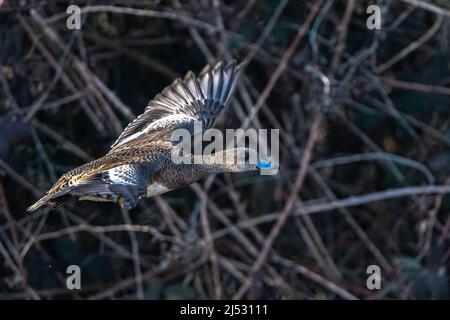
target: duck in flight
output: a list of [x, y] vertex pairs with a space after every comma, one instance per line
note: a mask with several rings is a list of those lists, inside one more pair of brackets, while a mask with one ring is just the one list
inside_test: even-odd
[[178, 78], [153, 99], [149, 103], [144, 112], [129, 124], [112, 146], [110, 152], [104, 156], [74, 169], [64, 174], [41, 199], [29, 207], [27, 211], [32, 212], [46, 205], [57, 207], [72, 198], [79, 200], [106, 201], [118, 203], [122, 208], [130, 209], [135, 207], [140, 199], [164, 193], [171, 190], [189, 185], [208, 175], [223, 172], [244, 172], [258, 169], [257, 164], [251, 164], [245, 161], [215, 161], [219, 155], [222, 159], [235, 159], [245, 153], [244, 157], [255, 156], [256, 151], [246, 148], [237, 148], [218, 151], [212, 155], [202, 157], [202, 162], [194, 161], [190, 163], [175, 164], [170, 157], [177, 148], [172, 139], [172, 132], [177, 129], [185, 129], [194, 136], [194, 122], [200, 121], [204, 130], [210, 128], [218, 115], [229, 103], [243, 69], [243, 64], [237, 65], [234, 60], [226, 64], [219, 62], [212, 66], [207, 65], [197, 78], [190, 70], [182, 80]]

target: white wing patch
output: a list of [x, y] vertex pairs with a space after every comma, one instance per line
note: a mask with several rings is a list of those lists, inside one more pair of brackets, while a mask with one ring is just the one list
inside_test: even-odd
[[132, 170], [130, 170], [130, 165], [121, 165], [123, 166], [116, 167], [107, 171], [108, 177], [111, 182], [111, 183], [118, 184], [134, 185], [135, 183], [134, 179], [130, 175], [130, 174]]
[[150, 184], [147, 188], [147, 197], [152, 197], [166, 192], [170, 191], [170, 189], [161, 184], [155, 182], [155, 183]]
[[126, 165], [122, 165], [108, 170], [104, 172], [104, 179], [111, 185], [126, 185], [135, 187], [139, 189], [145, 189], [149, 181], [150, 167], [143, 164], [128, 164]]

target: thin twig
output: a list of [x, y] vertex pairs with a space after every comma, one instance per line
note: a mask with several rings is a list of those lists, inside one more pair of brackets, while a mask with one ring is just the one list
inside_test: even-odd
[[275, 224], [272, 228], [263, 247], [251, 269], [245, 281], [233, 297], [233, 299], [241, 299], [250, 287], [252, 283], [254, 274], [260, 270], [267, 257], [268, 254], [275, 240], [285, 223], [293, 208], [298, 195], [298, 193], [302, 186], [304, 181], [309, 163], [312, 156], [313, 147], [317, 141], [321, 117], [317, 116], [314, 120], [310, 130], [310, 134], [306, 143], [305, 149], [296, 178], [289, 197]]

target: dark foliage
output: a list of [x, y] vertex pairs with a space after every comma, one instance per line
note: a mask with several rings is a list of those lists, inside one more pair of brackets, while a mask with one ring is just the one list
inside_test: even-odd
[[[366, 8], [375, 1], [242, 1], [146, 1], [142, 0], [78, 1], [0, 1], [0, 299], [114, 298], [177, 299], [195, 298], [328, 299], [449, 299], [450, 189], [450, 8], [447, 1], [380, 1], [382, 24], [381, 30], [368, 30]], [[221, 175], [140, 203], [139, 207], [127, 213], [114, 204], [75, 202], [51, 212], [43, 210], [28, 216], [25, 210], [64, 172], [106, 153], [124, 126], [143, 110], [149, 100], [169, 83], [189, 70], [199, 71], [207, 62], [231, 58], [251, 60], [232, 104], [216, 124], [217, 129], [237, 128], [246, 123], [252, 128], [280, 128], [280, 172], [273, 177], [254, 174]], [[67, 30], [65, 9], [71, 3], [96, 9], [81, 16], [82, 30]], [[82, 290], [66, 289], [67, 266], [80, 265]], [[369, 290], [366, 285], [369, 265], [381, 267], [381, 290]]]

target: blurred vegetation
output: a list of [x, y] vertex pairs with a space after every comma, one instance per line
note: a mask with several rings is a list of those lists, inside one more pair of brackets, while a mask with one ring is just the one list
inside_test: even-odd
[[[448, 184], [450, 172], [450, 4], [443, 0], [430, 1], [432, 7], [413, 7], [406, 1], [355, 1], [353, 9], [348, 1], [242, 1], [121, 1], [5, 1], [0, 7], [0, 257], [0, 299], [112, 298], [179, 299], [232, 298], [245, 280], [275, 222], [269, 215], [279, 215], [286, 206], [315, 116], [320, 114], [320, 125], [306, 177], [290, 217], [279, 233], [267, 258], [244, 297], [266, 299], [449, 299], [450, 223], [450, 198], [443, 192], [420, 192], [373, 201], [369, 197], [379, 191]], [[281, 170], [277, 176], [260, 176], [256, 174], [218, 175], [211, 183], [202, 180], [198, 185], [170, 192], [156, 199], [147, 199], [128, 214], [112, 203], [73, 202], [52, 212], [42, 211], [30, 216], [25, 211], [62, 173], [105, 154], [119, 133], [134, 116], [142, 112], [148, 101], [176, 78], [191, 70], [199, 72], [206, 63], [233, 57], [241, 61], [251, 52], [255, 53], [245, 73], [236, 98], [215, 126], [221, 129], [239, 127], [266, 88], [271, 91], [251, 125], [255, 128], [281, 128]], [[102, 5], [172, 14], [170, 19], [102, 11], [83, 14], [81, 31], [67, 30], [65, 10], [72, 2], [81, 6]], [[350, 205], [300, 216], [301, 208], [354, 196], [367, 196], [360, 206]], [[66, 290], [66, 268], [73, 263], [82, 268], [82, 290]], [[381, 4], [382, 29], [368, 31], [366, 7], [374, 2]], [[319, 9], [289, 61], [284, 60], [286, 51], [316, 5]], [[367, 290], [367, 266], [374, 264], [382, 266], [382, 290]], [[316, 66], [331, 82], [330, 104], [326, 102], [321, 80], [305, 72], [305, 66]], [[207, 232], [201, 221], [202, 209], [208, 213], [208, 227], [214, 238], [213, 246], [205, 242]], [[272, 89], [267, 85], [284, 61], [287, 65]], [[255, 46], [273, 18], [273, 25], [259, 48]], [[246, 227], [244, 222], [265, 217], [269, 220]], [[382, 67], [398, 55], [399, 60], [386, 68]], [[187, 22], [184, 16], [204, 25]]]

